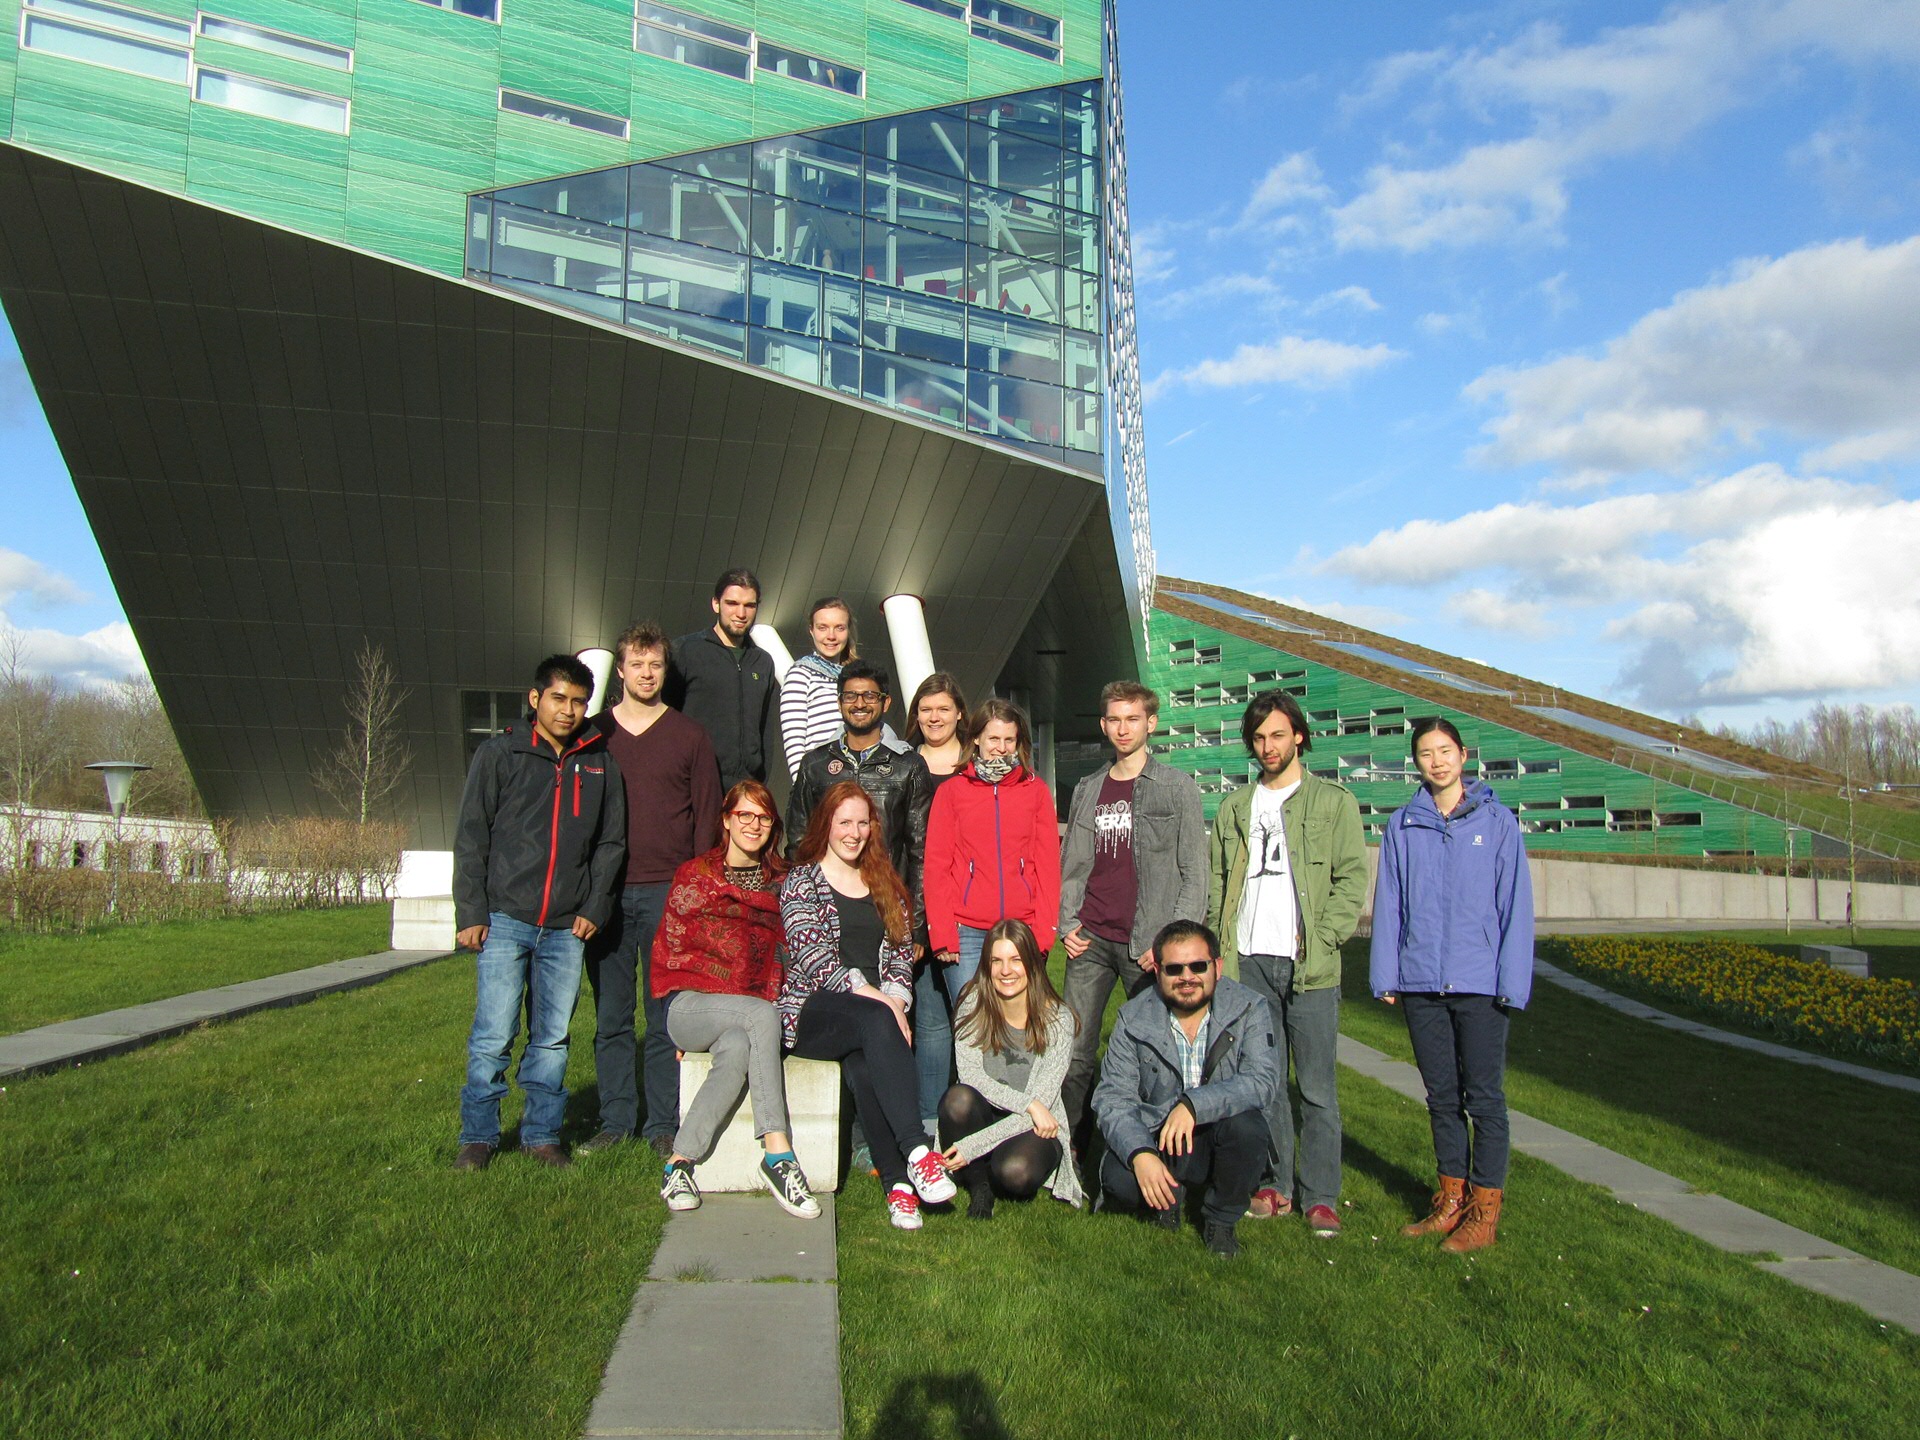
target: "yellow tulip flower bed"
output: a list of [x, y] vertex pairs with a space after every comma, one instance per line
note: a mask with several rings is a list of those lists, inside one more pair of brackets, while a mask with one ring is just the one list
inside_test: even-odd
[[1542, 938], [1537, 949], [1542, 958], [1600, 984], [1612, 984], [1650, 999], [1673, 998], [1796, 1044], [1833, 1053], [1858, 1055], [1907, 1067], [1920, 1066], [1920, 990], [1907, 980], [1861, 978], [1837, 971], [1823, 963], [1785, 957], [1755, 945], [1719, 940], [1672, 940], [1644, 937], [1579, 936]]

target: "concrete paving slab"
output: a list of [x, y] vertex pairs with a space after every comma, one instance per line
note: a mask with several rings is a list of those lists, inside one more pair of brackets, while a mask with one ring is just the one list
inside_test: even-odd
[[674, 1281], [687, 1271], [699, 1270], [710, 1280], [726, 1282], [791, 1280], [833, 1283], [837, 1278], [836, 1229], [833, 1194], [818, 1195], [823, 1210], [819, 1220], [800, 1220], [785, 1214], [768, 1194], [706, 1195], [699, 1210], [676, 1214], [665, 1231], [648, 1276], [651, 1281]]
[[1592, 1142], [1576, 1139], [1574, 1143], [1514, 1144], [1515, 1149], [1551, 1164], [1575, 1178], [1606, 1188], [1620, 1198], [1634, 1200], [1647, 1196], [1675, 1196], [1689, 1194], [1692, 1189], [1684, 1181]]
[[1715, 1194], [1689, 1193], [1675, 1196], [1641, 1195], [1630, 1200], [1634, 1207], [1657, 1216], [1723, 1250], [1738, 1254], [1770, 1254], [1785, 1259], [1858, 1259], [1857, 1253]]
[[1342, 1034], [1337, 1041], [1337, 1056], [1339, 1063], [1402, 1094], [1425, 1103], [1425, 1088], [1416, 1067], [1406, 1062], [1399, 1061], [1376, 1049]]
[[1760, 1267], [1829, 1297], [1852, 1303], [1882, 1322], [1920, 1333], [1920, 1278], [1864, 1257], [1840, 1260], [1807, 1259], [1760, 1263]]

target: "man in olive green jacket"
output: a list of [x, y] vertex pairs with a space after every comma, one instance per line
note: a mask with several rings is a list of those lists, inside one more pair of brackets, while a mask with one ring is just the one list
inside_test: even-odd
[[1279, 690], [1255, 696], [1242, 718], [1242, 739], [1261, 770], [1257, 782], [1237, 789], [1224, 800], [1215, 819], [1209, 850], [1208, 925], [1220, 936], [1223, 971], [1266, 998], [1275, 1019], [1277, 1058], [1282, 1082], [1267, 1109], [1269, 1148], [1267, 1172], [1248, 1213], [1256, 1218], [1290, 1214], [1295, 1207], [1295, 1126], [1285, 1082], [1289, 1054], [1301, 1099], [1297, 1203], [1317, 1236], [1337, 1235], [1342, 1144], [1336, 1084], [1337, 1013], [1342, 945], [1356, 929], [1369, 886], [1365, 847], [1357, 802], [1345, 788], [1306, 773], [1300, 758], [1312, 748], [1306, 720], [1296, 700]]

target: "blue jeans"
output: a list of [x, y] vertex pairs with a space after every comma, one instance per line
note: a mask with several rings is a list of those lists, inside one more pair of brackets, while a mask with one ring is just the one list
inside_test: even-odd
[[952, 964], [941, 964], [942, 979], [950, 1000], [957, 1009], [960, 993], [976, 974], [981, 964], [987, 930], [973, 928], [960, 923], [957, 927], [959, 960]]
[[1427, 1089], [1430, 1126], [1440, 1175], [1467, 1178], [1476, 1189], [1504, 1189], [1509, 1160], [1510, 1128], [1503, 1083], [1509, 1024], [1508, 1012], [1489, 994], [1401, 993], [1400, 1004], [1417, 1064]]
[[921, 1119], [931, 1132], [936, 1127], [940, 1102], [951, 1082], [953, 1070], [953, 1042], [948, 999], [942, 992], [942, 981], [936, 973], [949, 968], [930, 955], [916, 966], [912, 1020]]
[[[673, 1139], [679, 1126], [678, 1066], [668, 1033], [666, 1002], [651, 995], [651, 950], [670, 887], [670, 882], [625, 885], [611, 923], [589, 946], [587, 968], [596, 1004], [595, 1055], [601, 1130], [630, 1136], [636, 1129], [642, 1092], [646, 1103], [645, 1137]], [[636, 1046], [635, 1023], [637, 1008], [645, 1014], [645, 1036]]]
[[466, 1082], [461, 1091], [461, 1143], [499, 1144], [501, 1102], [507, 1092], [506, 1078], [524, 1001], [530, 1018], [518, 1076], [525, 1098], [520, 1140], [524, 1148], [558, 1143], [568, 1095], [565, 1083], [569, 1027], [581, 983], [583, 942], [569, 928], [541, 928], [495, 912], [488, 917], [488, 935], [476, 961], [477, 992], [475, 1014], [469, 1040]]

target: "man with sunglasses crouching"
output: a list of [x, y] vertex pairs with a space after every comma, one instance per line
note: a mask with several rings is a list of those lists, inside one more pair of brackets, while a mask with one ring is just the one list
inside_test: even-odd
[[1092, 1105], [1108, 1149], [1102, 1168], [1103, 1207], [1139, 1211], [1165, 1230], [1176, 1231], [1189, 1190], [1199, 1190], [1204, 1242], [1210, 1252], [1227, 1259], [1239, 1253], [1236, 1229], [1266, 1165], [1267, 1131], [1264, 1113], [1279, 1083], [1271, 1012], [1264, 998], [1220, 972], [1218, 939], [1205, 924], [1177, 919], [1161, 929], [1153, 944], [1157, 983], [1125, 1004], [1115, 1021]]

